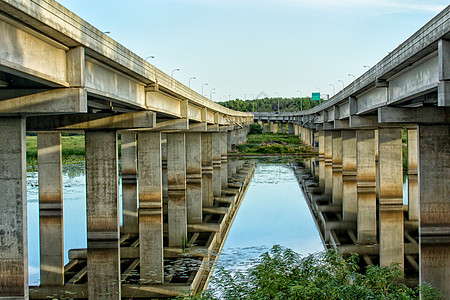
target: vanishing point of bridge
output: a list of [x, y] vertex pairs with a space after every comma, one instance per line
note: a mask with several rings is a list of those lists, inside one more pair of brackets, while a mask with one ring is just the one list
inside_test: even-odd
[[[229, 110], [197, 94], [119, 44], [54, 1], [0, 0], [0, 135], [1, 139], [0, 166], [0, 298], [14, 299], [79, 298], [103, 299], [171, 297], [188, 290], [200, 291], [206, 287], [212, 269], [253, 174], [253, 166], [228, 158], [227, 153], [232, 147], [245, 142], [248, 125], [255, 121], [281, 123], [281, 131], [300, 135], [305, 144], [319, 147], [319, 159], [309, 161], [307, 170], [297, 172], [325, 243], [346, 253], [354, 251], [362, 254], [365, 262], [385, 265], [396, 262], [420, 275], [420, 280], [429, 282], [449, 296], [450, 260], [450, 202], [449, 198], [450, 114], [450, 27], [448, 7], [420, 30], [371, 69], [330, 100], [311, 110], [293, 114], [251, 114]], [[61, 166], [61, 132], [83, 132], [85, 136], [86, 164], [87, 249], [69, 249], [69, 263], [64, 266], [63, 205]], [[41, 286], [28, 287], [25, 132], [38, 132], [40, 251]], [[402, 129], [408, 129], [408, 163], [409, 197], [407, 208], [402, 203]], [[119, 178], [118, 151], [121, 147], [122, 199], [118, 195]], [[119, 227], [119, 200], [123, 205], [123, 226]]]

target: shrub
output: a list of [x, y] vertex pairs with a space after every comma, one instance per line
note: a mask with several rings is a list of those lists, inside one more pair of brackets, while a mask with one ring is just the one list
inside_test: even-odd
[[262, 134], [262, 132], [263, 130], [261, 125], [257, 123], [253, 123], [251, 124], [250, 125], [249, 130], [249, 134]]

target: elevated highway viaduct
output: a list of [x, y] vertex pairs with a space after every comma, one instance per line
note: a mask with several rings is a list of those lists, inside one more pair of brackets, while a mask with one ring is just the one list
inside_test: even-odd
[[[447, 7], [408, 39], [369, 70], [327, 101], [309, 110], [293, 113], [255, 113], [255, 122], [260, 122], [266, 130], [278, 131], [277, 127], [282, 126], [281, 132], [299, 135], [305, 144], [318, 147], [319, 159], [308, 167], [317, 180], [317, 185], [307, 181], [303, 182], [304, 190], [308, 195], [325, 244], [329, 247], [338, 248], [345, 252], [358, 252], [384, 267], [396, 262], [406, 269], [416, 269], [422, 282], [427, 282], [440, 289], [446, 297], [450, 297], [450, 186], [450, 7]], [[402, 129], [407, 131], [408, 203], [403, 205]], [[346, 249], [344, 240], [349, 241]]]
[[[182, 291], [199, 291], [206, 287], [211, 271], [207, 263], [213, 263], [217, 257], [252, 174], [252, 167], [227, 158], [227, 152], [233, 145], [245, 143], [248, 124], [254, 121], [252, 114], [234, 111], [221, 106], [186, 87], [112, 39], [53, 0], [32, 1], [26, 0], [0, 0], [0, 204], [0, 299], [75, 298], [106, 299], [174, 297]], [[63, 202], [61, 164], [61, 132], [80, 132], [85, 134], [87, 224], [87, 248], [69, 251], [69, 264], [64, 264], [63, 214]], [[29, 287], [28, 280], [26, 158], [25, 132], [38, 132], [40, 251], [40, 287]], [[118, 134], [121, 141], [121, 168], [123, 196], [119, 199]], [[181, 276], [178, 271], [186, 266], [186, 253], [197, 267]], [[119, 226], [119, 200], [123, 205], [123, 226]]]

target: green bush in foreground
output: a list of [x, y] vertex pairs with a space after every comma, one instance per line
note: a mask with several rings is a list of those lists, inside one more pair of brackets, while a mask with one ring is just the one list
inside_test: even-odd
[[205, 300], [216, 299], [323, 299], [419, 299], [419, 292], [422, 292], [422, 299], [440, 299], [437, 292], [428, 285], [414, 289], [408, 288], [402, 281], [403, 274], [400, 268], [395, 265], [388, 267], [379, 267], [375, 266], [367, 267], [365, 274], [358, 273], [358, 255], [354, 254], [346, 260], [336, 251], [330, 251], [313, 254], [303, 258], [293, 251], [275, 245], [270, 251], [263, 254], [258, 262], [246, 271], [233, 273], [222, 268], [218, 270], [217, 275], [213, 282], [215, 290], [205, 292], [200, 295], [189, 295], [184, 299], [201, 299]]

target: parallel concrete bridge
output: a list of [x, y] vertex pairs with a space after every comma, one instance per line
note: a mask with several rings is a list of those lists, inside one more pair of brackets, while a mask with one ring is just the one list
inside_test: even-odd
[[[409, 275], [417, 273], [421, 282], [427, 282], [440, 289], [446, 298], [450, 297], [450, 190], [450, 7], [448, 7], [373, 67], [330, 99], [311, 110], [294, 113], [255, 113], [255, 121], [262, 123], [264, 131], [281, 132], [298, 135], [307, 146], [318, 147], [319, 158], [306, 163], [308, 172], [298, 172], [298, 176], [326, 246], [339, 249], [344, 253], [356, 252], [361, 254], [366, 264], [379, 264], [385, 266], [398, 262]], [[407, 130], [408, 204], [403, 204], [402, 130]]]
[[[0, 204], [0, 298], [15, 299], [79, 298], [102, 299], [174, 297], [182, 291], [200, 291], [206, 287], [214, 262], [218, 256], [253, 173], [253, 165], [227, 159], [227, 152], [231, 147], [245, 142], [248, 124], [254, 121], [251, 114], [230, 110], [198, 94], [156, 68], [54, 1], [2, 0], [0, 4]], [[69, 251], [69, 263], [64, 265], [63, 208], [61, 161], [61, 132], [80, 132], [85, 133], [87, 225], [87, 249], [73, 249]], [[40, 252], [40, 287], [28, 287], [26, 165], [25, 132], [38, 132]], [[119, 199], [118, 133], [120, 137], [123, 198]], [[123, 203], [123, 226], [119, 226], [119, 200]]]

